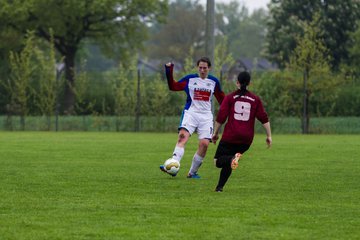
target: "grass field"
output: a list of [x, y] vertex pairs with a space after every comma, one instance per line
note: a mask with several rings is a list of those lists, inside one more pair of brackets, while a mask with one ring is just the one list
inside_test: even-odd
[[360, 135], [273, 135], [273, 148], [266, 150], [265, 135], [257, 135], [252, 147], [243, 157], [239, 167], [230, 178], [222, 193], [214, 192], [220, 169], [214, 168], [212, 159], [216, 146], [211, 146], [204, 163], [199, 172], [201, 179], [186, 179], [185, 175], [190, 165], [190, 159], [196, 148], [196, 135], [188, 145], [182, 163], [182, 168], [177, 177], [173, 178], [159, 171], [158, 167], [171, 154], [177, 137], [175, 133], [103, 133], [89, 132], [85, 133], [69, 132], [0, 132], [0, 239], [70, 239], [251, 239], [360, 239]]

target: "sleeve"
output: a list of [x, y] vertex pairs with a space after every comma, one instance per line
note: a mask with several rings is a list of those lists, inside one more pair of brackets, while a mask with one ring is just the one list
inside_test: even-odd
[[228, 96], [226, 96], [225, 98], [224, 96], [222, 103], [221, 103], [219, 111], [217, 116], [216, 121], [221, 124], [225, 123], [225, 122], [228, 117], [230, 110], [230, 103], [231, 105], [230, 99], [232, 99]]
[[170, 90], [175, 91], [181, 91], [185, 89], [186, 85], [186, 81], [182, 81], [176, 82], [173, 77], [173, 70], [174, 64], [171, 64], [171, 66], [166, 66], [165, 64], [165, 70], [168, 86]]
[[222, 102], [225, 96], [225, 94], [222, 90], [221, 87], [220, 82], [217, 78], [212, 75], [207, 76], [216, 83], [215, 84], [214, 95], [220, 105], [221, 105]]
[[256, 114], [256, 118], [263, 124], [268, 122], [269, 121], [268, 116], [263, 106], [263, 104], [260, 98], [257, 98], [258, 102], [258, 106]]
[[222, 91], [219, 83], [217, 83], [215, 89], [214, 94], [216, 98], [220, 105], [221, 104], [222, 104], [223, 101], [225, 96], [225, 93]]

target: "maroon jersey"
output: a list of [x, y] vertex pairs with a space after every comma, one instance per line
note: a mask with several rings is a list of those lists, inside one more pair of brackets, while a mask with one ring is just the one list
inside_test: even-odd
[[219, 112], [217, 116], [216, 121], [222, 124], [227, 120], [222, 137], [221, 141], [237, 144], [251, 144], [253, 140], [254, 134], [255, 119], [257, 119], [263, 124], [268, 122], [268, 116], [263, 106], [261, 99], [257, 96], [251, 92], [247, 91], [245, 95], [241, 96], [239, 95], [240, 89], [227, 95], [224, 99], [220, 107]]

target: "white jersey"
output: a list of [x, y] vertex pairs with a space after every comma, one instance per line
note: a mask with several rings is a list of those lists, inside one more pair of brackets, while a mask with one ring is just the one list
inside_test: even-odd
[[183, 90], [187, 93], [187, 98], [186, 103], [183, 110], [187, 110], [191, 112], [195, 112], [210, 113], [212, 109], [212, 102], [213, 96], [218, 90], [220, 93], [220, 85], [218, 79], [210, 75], [206, 79], [202, 79], [196, 74], [191, 74], [193, 75], [188, 75], [181, 79], [178, 83], [183, 85], [184, 89]]

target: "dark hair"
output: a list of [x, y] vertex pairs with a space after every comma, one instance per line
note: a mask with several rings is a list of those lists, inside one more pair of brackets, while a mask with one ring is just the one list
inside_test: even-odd
[[199, 66], [199, 63], [202, 62], [206, 62], [208, 65], [208, 67], [211, 67], [211, 62], [209, 58], [207, 57], [201, 57], [197, 62], [197, 66]]
[[243, 71], [245, 72], [240, 72], [237, 79], [240, 84], [240, 96], [246, 95], [245, 94], [247, 91], [247, 87], [249, 84], [251, 80], [251, 76], [249, 72]]

